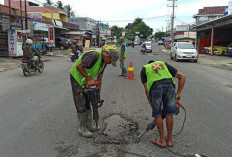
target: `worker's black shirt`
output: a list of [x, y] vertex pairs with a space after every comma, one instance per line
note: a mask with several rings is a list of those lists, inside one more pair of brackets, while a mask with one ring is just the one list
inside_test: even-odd
[[[85, 68], [90, 69], [95, 65], [98, 59], [99, 55], [97, 52], [89, 52], [87, 53], [86, 53], [83, 55], [81, 63], [83, 64]], [[101, 66], [103, 66], [104, 62], [102, 59]], [[103, 73], [105, 69], [104, 67], [104, 70], [101, 72]]]
[[[162, 79], [164, 80], [157, 81], [153, 83], [150, 89], [152, 89], [156, 86], [160, 85], [161, 84], [173, 84], [174, 86], [172, 79]], [[143, 67], [140, 74], [141, 80], [143, 84], [147, 82], [146, 69]], [[177, 69], [176, 69], [170, 65], [168, 64], [166, 64], [167, 67], [169, 71], [173, 77], [176, 75], [177, 71]]]

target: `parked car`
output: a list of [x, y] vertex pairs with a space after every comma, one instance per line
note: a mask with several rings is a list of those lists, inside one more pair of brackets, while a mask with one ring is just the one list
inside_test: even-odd
[[232, 44], [230, 45], [229, 45], [227, 49], [228, 57], [232, 57]]
[[158, 43], [158, 45], [164, 45], [164, 44], [163, 40], [159, 40]]
[[116, 46], [115, 42], [109, 41], [110, 42], [106, 42], [102, 47], [102, 51], [110, 52], [108, 51], [110, 50], [116, 50]]
[[43, 44], [46, 51], [50, 51], [48, 50], [52, 51], [53, 48], [55, 48], [55, 44], [53, 43], [49, 43], [49, 39], [48, 38], [44, 38], [42, 39], [41, 40], [41, 44]]
[[193, 45], [193, 44], [186, 42], [174, 42], [172, 45], [171, 51], [170, 53], [170, 57], [171, 61], [173, 58], [175, 61], [184, 60], [191, 60], [195, 62], [199, 61], [198, 60], [199, 55], [197, 51]]
[[70, 48], [69, 47], [69, 43], [68, 39], [61, 37], [56, 37], [55, 40], [55, 46], [61, 49], [62, 50]]
[[[213, 53], [216, 55], [226, 55], [227, 53], [227, 47], [230, 47], [230, 44], [232, 48], [232, 43], [230, 42], [217, 42], [219, 43], [215, 43], [213, 47]], [[207, 54], [211, 54], [211, 46], [207, 47], [205, 47], [203, 48], [203, 52]]]

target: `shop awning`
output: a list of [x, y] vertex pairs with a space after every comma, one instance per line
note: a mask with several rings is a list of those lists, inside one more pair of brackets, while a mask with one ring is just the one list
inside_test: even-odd
[[69, 30], [69, 29], [58, 26], [53, 26], [56, 28], [65, 30]]

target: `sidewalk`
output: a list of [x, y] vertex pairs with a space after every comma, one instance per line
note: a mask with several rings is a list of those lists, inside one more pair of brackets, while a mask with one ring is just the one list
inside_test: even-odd
[[[21, 63], [22, 59], [21, 57], [19, 58], [12, 58], [4, 57], [0, 57], [0, 72], [3, 72], [9, 70], [15, 69], [19, 67], [21, 67]], [[71, 49], [66, 50], [62, 50], [56, 49], [51, 52], [47, 52], [46, 56], [51, 57], [70, 57]], [[89, 49], [94, 49], [101, 50], [101, 48], [98, 48], [92, 47], [90, 48], [84, 48], [84, 51], [91, 50]]]
[[[199, 58], [198, 63], [201, 64], [210, 66], [215, 67], [222, 69], [223, 69], [227, 70], [232, 71], [232, 57], [222, 56], [212, 56], [205, 54], [199, 54]], [[161, 51], [167, 54], [170, 54], [170, 50], [169, 50], [162, 46], [160, 46], [160, 51]]]

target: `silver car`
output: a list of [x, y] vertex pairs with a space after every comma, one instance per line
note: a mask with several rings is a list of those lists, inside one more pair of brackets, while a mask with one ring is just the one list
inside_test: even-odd
[[170, 55], [171, 60], [174, 59], [175, 61], [184, 60], [191, 60], [195, 62], [199, 61], [198, 60], [199, 55], [197, 51], [193, 45], [193, 44], [186, 42], [174, 42], [172, 45]]

